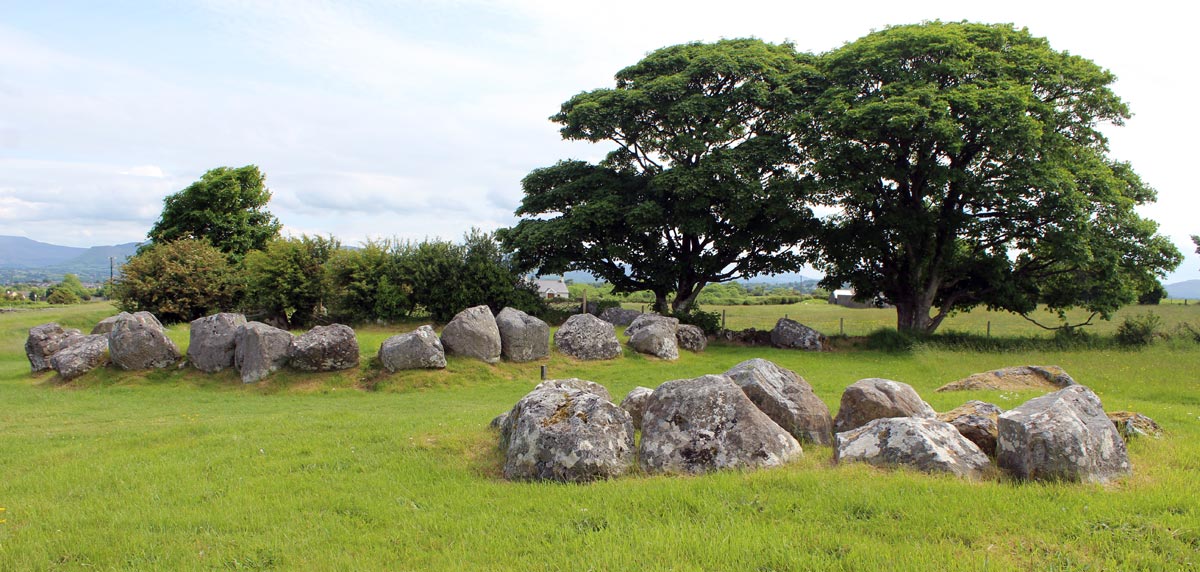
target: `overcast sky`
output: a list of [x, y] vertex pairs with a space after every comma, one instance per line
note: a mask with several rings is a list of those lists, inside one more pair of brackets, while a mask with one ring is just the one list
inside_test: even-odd
[[548, 117], [577, 92], [611, 86], [613, 73], [666, 44], [752, 36], [774, 42], [791, 41], [803, 51], [824, 52], [881, 27], [935, 19], [1014, 23], [1050, 40], [1053, 47], [1089, 58], [1118, 75], [1115, 90], [1135, 112], [1125, 127], [1109, 129], [1113, 157], [1128, 161], [1159, 193], [1158, 204], [1143, 209], [1189, 258], [1167, 282], [1200, 277], [1200, 263], [1187, 236], [1200, 231], [1194, 187], [1197, 75], [1193, 70], [1192, 20], [1175, 3], [1031, 2], [701, 2], [513, 0], [409, 1], [281, 1], [191, 0], [75, 2], [0, 0], [0, 233], [64, 245], [89, 246], [142, 240], [160, 212], [163, 197], [188, 185], [211, 167], [256, 164], [265, 172], [274, 197], [269, 207], [291, 234], [333, 234], [351, 245], [369, 237], [458, 239], [471, 226], [489, 229], [510, 225], [521, 196], [519, 180], [532, 169], [566, 158], [598, 160], [608, 149], [563, 141]]

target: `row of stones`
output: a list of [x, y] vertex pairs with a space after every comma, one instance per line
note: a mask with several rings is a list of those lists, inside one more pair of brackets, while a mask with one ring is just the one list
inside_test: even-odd
[[[929, 472], [945, 472], [966, 478], [980, 478], [992, 465], [989, 457], [995, 457], [997, 466], [1018, 478], [1104, 482], [1132, 472], [1123, 439], [1104, 412], [1098, 397], [1087, 387], [1077, 384], [1029, 401], [1007, 413], [970, 403], [941, 417], [908, 384], [877, 378], [859, 380], [844, 391], [836, 420], [802, 377], [769, 361], [753, 358], [722, 374], [665, 382], [656, 389], [637, 387], [617, 406], [602, 385], [578, 379], [552, 380], [538, 385], [509, 411], [493, 420], [505, 458], [504, 474], [507, 479], [582, 482], [624, 475], [636, 458], [641, 469], [650, 473], [698, 473], [727, 468], [753, 469], [781, 465], [802, 455], [801, 442], [833, 446], [835, 462], [864, 462], [879, 466], [906, 466]], [[634, 430], [641, 430], [641, 439], [635, 453]]]

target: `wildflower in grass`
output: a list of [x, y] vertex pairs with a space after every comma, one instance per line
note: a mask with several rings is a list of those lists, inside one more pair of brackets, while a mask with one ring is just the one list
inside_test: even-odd
[[[0, 524], [4, 524], [6, 521], [6, 519], [4, 519], [0, 518]], [[0, 513], [6, 512], [4, 511], [7, 510], [3, 507], [0, 507]]]

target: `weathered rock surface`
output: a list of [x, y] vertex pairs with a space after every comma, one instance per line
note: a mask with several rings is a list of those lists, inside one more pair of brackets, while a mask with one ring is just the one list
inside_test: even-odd
[[550, 480], [566, 482], [584, 482], [615, 477], [624, 474], [632, 465], [634, 449], [634, 429], [628, 414], [618, 406], [593, 393], [573, 389], [543, 388], [534, 391], [522, 398], [509, 414], [506, 424], [509, 428], [504, 473], [505, 478], [512, 480]]
[[972, 400], [950, 411], [938, 414], [938, 420], [951, 424], [966, 438], [977, 445], [984, 453], [991, 457], [995, 457], [998, 431], [998, 416], [1004, 411], [996, 405], [976, 400]]
[[411, 332], [388, 337], [381, 345], [378, 355], [381, 362], [388, 371], [393, 372], [410, 369], [437, 369], [446, 367], [446, 362], [443, 345], [431, 326], [424, 325]]
[[631, 336], [628, 342], [631, 348], [640, 353], [652, 355], [661, 359], [670, 360], [678, 359], [679, 354], [675, 331], [667, 321], [659, 320], [644, 325], [637, 329], [633, 336]]
[[[489, 428], [495, 430], [500, 430], [505, 427], [509, 414], [509, 412], [505, 412], [498, 415], [491, 420], [489, 424]], [[504, 447], [506, 447], [508, 443], [504, 443]]]
[[48, 323], [36, 326], [30, 329], [25, 346], [25, 351], [31, 367], [31, 373], [36, 374], [51, 369], [50, 357], [67, 346], [73, 339], [83, 336], [78, 329], [65, 329], [56, 323]]
[[927, 472], [945, 472], [966, 478], [980, 478], [990, 464], [988, 457], [973, 443], [964, 437], [950, 424], [939, 420], [903, 417], [876, 419], [861, 427], [837, 434], [834, 453], [835, 462], [864, 462], [877, 466], [904, 466]]
[[677, 318], [648, 313], [646, 314], [641, 314], [633, 320], [624, 332], [626, 336], [632, 339], [638, 331], [653, 324], [662, 324], [669, 328], [673, 337], [679, 326], [679, 321]]
[[80, 335], [71, 339], [71, 343], [66, 347], [55, 353], [50, 358], [50, 365], [63, 380], [72, 380], [92, 370], [109, 362], [109, 341], [107, 335]]
[[305, 371], [335, 371], [356, 367], [359, 363], [359, 348], [354, 331], [348, 326], [340, 324], [334, 324], [327, 326], [317, 326], [292, 341], [288, 356], [288, 364], [293, 368]]
[[616, 326], [629, 326], [635, 319], [644, 314], [636, 310], [620, 308], [621, 307], [609, 307], [600, 313], [599, 318]]
[[152, 313], [145, 311], [140, 311], [135, 313], [121, 312], [117, 315], [111, 316], [102, 320], [92, 329], [91, 334], [95, 335], [111, 333], [114, 326], [117, 322], [132, 319], [147, 324], [152, 324], [162, 329], [163, 327], [161, 323]]
[[1033, 399], [999, 416], [999, 431], [997, 447], [997, 465], [1021, 479], [1097, 482], [1103, 483], [1130, 474], [1132, 470], [1125, 444], [1114, 425], [1106, 416], [1099, 398], [1086, 386], [1075, 385]]
[[827, 406], [815, 393], [810, 384], [794, 372], [767, 360], [756, 358], [738, 364], [724, 374], [732, 379], [759, 409], [801, 442], [808, 442], [826, 445], [831, 443], [833, 421]]
[[168, 367], [174, 364], [180, 359], [181, 355], [176, 345], [166, 336], [165, 332], [157, 320], [139, 319], [136, 315], [132, 318], [115, 321], [109, 335], [109, 354], [113, 363], [126, 370], [137, 370]]
[[936, 418], [936, 413], [917, 393], [909, 384], [878, 378], [869, 378], [857, 381], [845, 389], [841, 398], [839, 410], [834, 421], [834, 431], [839, 433], [860, 427], [875, 419], [899, 417], [910, 417], [930, 419]]
[[227, 368], [234, 368], [237, 329], [246, 322], [245, 315], [234, 313], [219, 313], [194, 320], [190, 323], [190, 340], [187, 355], [190, 363], [198, 369], [207, 373], [215, 373]]
[[619, 357], [622, 353], [621, 345], [616, 336], [614, 325], [589, 314], [578, 314], [570, 317], [554, 334], [554, 344], [562, 353], [580, 360], [604, 360]]
[[680, 324], [677, 331], [676, 337], [679, 348], [694, 352], [702, 352], [706, 349], [707, 343], [707, 337], [702, 329], [698, 326], [687, 324]]
[[607, 401], [612, 401], [610, 393], [603, 385], [590, 381], [584, 380], [577, 378], [570, 378], [566, 379], [555, 379], [542, 381], [534, 387], [534, 391], [545, 389], [572, 389], [592, 393], [602, 398]]
[[253, 321], [239, 326], [235, 333], [235, 354], [234, 364], [240, 373], [242, 383], [255, 383], [287, 364], [289, 353], [294, 337], [290, 332], [257, 321]]
[[644, 410], [653, 390], [649, 388], [638, 386], [631, 390], [621, 402], [620, 406], [629, 414], [636, 429], [641, 429]]
[[779, 348], [790, 349], [800, 349], [812, 351], [820, 351], [828, 349], [829, 341], [827, 337], [815, 330], [787, 318], [780, 318], [771, 332], [770, 336], [772, 345]]
[[1140, 413], [1125, 411], [1107, 412], [1107, 417], [1114, 425], [1123, 439], [1127, 441], [1133, 438], [1145, 436], [1160, 437], [1162, 433], [1162, 429], [1153, 419]]
[[495, 318], [501, 341], [501, 357], [513, 362], [527, 362], [549, 357], [550, 329], [547, 323], [518, 309], [505, 307]]
[[1060, 366], [1017, 366], [974, 374], [966, 378], [945, 385], [935, 390], [939, 392], [973, 390], [1012, 390], [1043, 389], [1051, 391], [1077, 384]]
[[726, 468], [757, 468], [779, 466], [803, 454], [797, 440], [759, 410], [731, 379], [722, 375], [707, 375], [699, 378], [667, 381], [653, 392], [646, 405], [642, 420], [642, 436], [639, 452], [641, 466], [651, 473], [697, 473]]
[[447, 353], [475, 358], [488, 363], [497, 363], [500, 359], [502, 348], [500, 333], [495, 319], [487, 305], [481, 305], [466, 309], [458, 313], [443, 329], [441, 336], [442, 345]]

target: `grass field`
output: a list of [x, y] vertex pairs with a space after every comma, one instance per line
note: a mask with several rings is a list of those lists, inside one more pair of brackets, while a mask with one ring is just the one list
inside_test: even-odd
[[[878, 376], [911, 383], [940, 412], [977, 397], [1010, 409], [1032, 395], [1000, 392], [934, 393], [933, 388], [971, 373], [1017, 364], [1057, 364], [1097, 391], [1108, 410], [1131, 409], [1150, 415], [1166, 429], [1165, 437], [1130, 443], [1135, 475], [1112, 485], [1022, 484], [999, 478], [974, 483], [906, 471], [832, 465], [830, 448], [807, 446], [804, 459], [784, 468], [750, 473], [726, 472], [697, 477], [633, 476], [587, 485], [506, 482], [498, 477], [501, 459], [486, 423], [536, 384], [539, 363], [489, 365], [451, 357], [447, 370], [380, 375], [365, 365], [383, 339], [408, 327], [360, 329], [364, 368], [336, 374], [280, 374], [259, 385], [243, 386], [232, 372], [209, 376], [185, 369], [130, 373], [104, 368], [64, 387], [48, 376], [31, 377], [22, 348], [29, 326], [50, 321], [85, 329], [114, 311], [105, 304], [0, 314], [0, 533], [0, 570], [1169, 570], [1194, 570], [1200, 561], [1200, 346], [1161, 343], [1146, 349], [980, 353], [923, 348], [909, 353], [841, 351], [818, 354], [715, 345], [670, 363], [630, 353], [609, 363], [579, 363], [557, 355], [545, 362], [553, 377], [577, 376], [605, 384], [618, 399], [634, 386], [725, 370], [744, 359], [763, 356], [801, 373], [835, 412], [842, 388], [860, 378]], [[829, 322], [887, 321], [887, 311], [805, 306], [792, 315], [829, 333]], [[771, 327], [771, 307], [730, 307], [739, 327]], [[186, 348], [187, 327], [172, 326], [170, 336]], [[1164, 322], [1196, 320], [1196, 314], [1178, 314]]]

